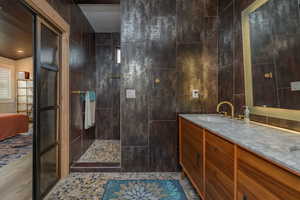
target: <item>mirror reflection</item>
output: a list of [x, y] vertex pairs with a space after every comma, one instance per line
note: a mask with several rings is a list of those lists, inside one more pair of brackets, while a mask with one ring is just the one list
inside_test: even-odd
[[253, 98], [253, 105], [256, 106], [271, 107], [289, 109], [300, 109], [300, 24], [298, 0], [291, 0], [287, 1], [283, 0], [270, 0], [249, 14], [249, 33], [250, 37], [252, 74]]

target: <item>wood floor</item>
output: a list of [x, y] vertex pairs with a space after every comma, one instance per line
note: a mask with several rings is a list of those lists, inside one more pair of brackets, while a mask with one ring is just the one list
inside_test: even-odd
[[28, 200], [32, 199], [32, 154], [30, 153], [22, 158], [0, 169], [0, 191], [1, 199], [10, 200]]

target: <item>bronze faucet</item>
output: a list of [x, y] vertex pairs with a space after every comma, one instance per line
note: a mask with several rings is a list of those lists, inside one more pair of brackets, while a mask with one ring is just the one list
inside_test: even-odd
[[228, 101], [224, 101], [220, 102], [217, 106], [217, 113], [221, 113], [225, 114], [226, 117], [227, 115], [227, 113], [225, 112], [220, 112], [220, 107], [224, 104], [228, 104], [231, 108], [231, 117], [234, 118], [234, 112], [235, 114], [234, 109], [234, 107], [232, 103]]

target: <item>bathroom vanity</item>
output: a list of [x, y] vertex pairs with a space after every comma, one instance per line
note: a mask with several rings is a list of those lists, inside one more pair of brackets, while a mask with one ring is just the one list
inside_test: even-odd
[[179, 119], [180, 141], [180, 163], [184, 173], [190, 180], [201, 197], [206, 200], [300, 200], [300, 134], [281, 129], [274, 128], [257, 124], [252, 122], [248, 123], [238, 120], [228, 118], [218, 115], [182, 114]]

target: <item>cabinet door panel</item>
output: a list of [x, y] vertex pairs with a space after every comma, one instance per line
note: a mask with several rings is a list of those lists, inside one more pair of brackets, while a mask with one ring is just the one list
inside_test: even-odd
[[187, 136], [200, 143], [203, 142], [203, 129], [199, 127], [198, 127], [190, 122], [186, 121], [187, 120], [182, 120], [182, 129], [185, 136]]
[[203, 151], [204, 149], [203, 144], [204, 146], [203, 135], [203, 129], [197, 127], [190, 123], [186, 121], [181, 119], [182, 120], [181, 131], [181, 163], [187, 172], [191, 177], [192, 178], [195, 185], [202, 194], [203, 194], [204, 190], [204, 155]]
[[206, 147], [205, 164], [206, 178], [205, 182], [206, 188], [206, 200], [234, 200], [234, 145], [229, 142], [206, 131], [206, 138], [205, 143]]
[[199, 150], [200, 148], [198, 147], [202, 147], [204, 146], [200, 143], [197, 143], [198, 146], [195, 146], [195, 143], [189, 138], [184, 137], [183, 142], [184, 140], [184, 145], [185, 147], [183, 151], [183, 162], [184, 166], [188, 166], [189, 168], [187, 169], [193, 177], [193, 179], [197, 185], [198, 189], [201, 189], [199, 190], [203, 191], [204, 186], [203, 167], [204, 169], [203, 163], [204, 165], [203, 158], [203, 150]]
[[300, 177], [293, 174], [274, 165], [273, 164], [258, 157], [253, 154], [239, 148], [237, 156], [238, 157], [237, 166], [238, 173], [237, 174], [237, 200], [264, 200], [268, 199], [277, 200], [300, 200]]

